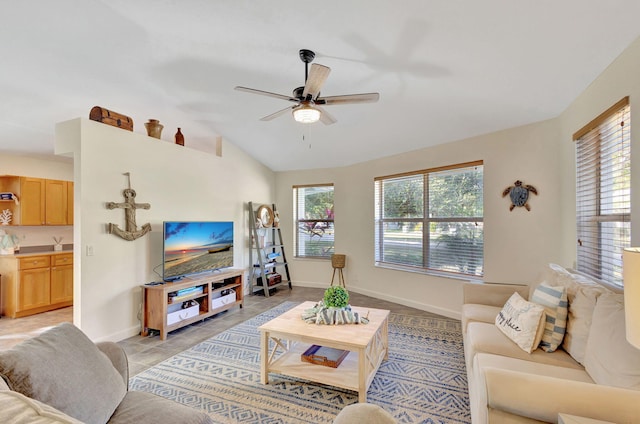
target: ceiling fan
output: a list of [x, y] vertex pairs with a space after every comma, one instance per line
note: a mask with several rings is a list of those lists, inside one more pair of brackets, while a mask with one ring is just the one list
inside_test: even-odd
[[315, 52], [302, 48], [299, 52], [300, 58], [305, 64], [305, 85], [294, 89], [291, 96], [284, 95], [240, 86], [236, 86], [235, 90], [277, 98], [295, 103], [296, 104], [261, 118], [262, 121], [269, 121], [286, 113], [291, 110], [295, 120], [302, 123], [314, 123], [319, 120], [327, 125], [334, 124], [337, 120], [322, 107], [327, 105], [378, 102], [379, 93], [367, 93], [320, 97], [320, 90], [331, 70], [330, 68], [319, 64], [312, 64], [309, 71], [309, 65], [315, 57]]

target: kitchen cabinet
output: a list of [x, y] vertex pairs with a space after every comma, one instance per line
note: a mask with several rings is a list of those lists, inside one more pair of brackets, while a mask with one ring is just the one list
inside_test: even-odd
[[0, 192], [9, 192], [15, 194], [19, 200], [18, 204], [12, 200], [3, 200], [2, 209], [10, 209], [14, 217], [9, 225], [26, 225], [30, 226], [51, 225], [73, 225], [73, 183], [67, 181], [18, 176], [0, 176]]
[[[11, 223], [15, 225], [45, 225], [45, 180], [40, 178], [20, 177], [20, 190], [17, 194], [20, 201], [19, 221]], [[14, 220], [16, 220], [16, 214], [14, 214]]]
[[67, 225], [73, 225], [74, 219], [74, 183], [68, 180], [67, 185]]
[[38, 257], [40, 263], [47, 262], [46, 266], [39, 268], [20, 270], [19, 273], [20, 288], [17, 292], [18, 296], [17, 311], [24, 311], [49, 305], [50, 301], [50, 269], [48, 263], [48, 257], [43, 257]]
[[47, 180], [45, 182], [45, 221], [46, 225], [67, 225], [67, 182], [59, 180]]
[[73, 255], [70, 251], [60, 253], [7, 256], [0, 257], [0, 273], [2, 277], [2, 314], [14, 318], [21, 317], [73, 305]]
[[73, 255], [70, 253], [67, 254], [51, 255], [50, 294], [50, 304], [57, 304], [63, 302], [69, 302], [73, 300]]

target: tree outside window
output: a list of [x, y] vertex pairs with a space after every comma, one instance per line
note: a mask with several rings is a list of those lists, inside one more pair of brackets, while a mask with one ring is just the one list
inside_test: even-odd
[[334, 251], [335, 232], [334, 227], [334, 189], [333, 184], [320, 184], [322, 185], [293, 186], [294, 204], [294, 215], [295, 257], [325, 258], [329, 259]]

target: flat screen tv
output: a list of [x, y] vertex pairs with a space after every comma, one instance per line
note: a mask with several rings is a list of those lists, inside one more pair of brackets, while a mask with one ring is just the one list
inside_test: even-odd
[[221, 221], [192, 221], [188, 222], [172, 221], [164, 221], [163, 226], [163, 281], [174, 281], [188, 275], [210, 272], [233, 266], [233, 252], [234, 230], [233, 222]]

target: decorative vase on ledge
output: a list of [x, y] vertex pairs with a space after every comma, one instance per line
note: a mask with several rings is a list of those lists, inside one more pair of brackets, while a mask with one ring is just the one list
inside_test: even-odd
[[163, 125], [159, 123], [159, 121], [155, 119], [149, 119], [149, 121], [148, 122], [144, 124], [147, 130], [148, 136], [153, 137], [159, 139], [161, 138], [161, 134], [163, 127]]
[[175, 143], [179, 145], [184, 146], [184, 137], [182, 133], [181, 132], [181, 128], [179, 128], [178, 127], [177, 132], [175, 135]]

